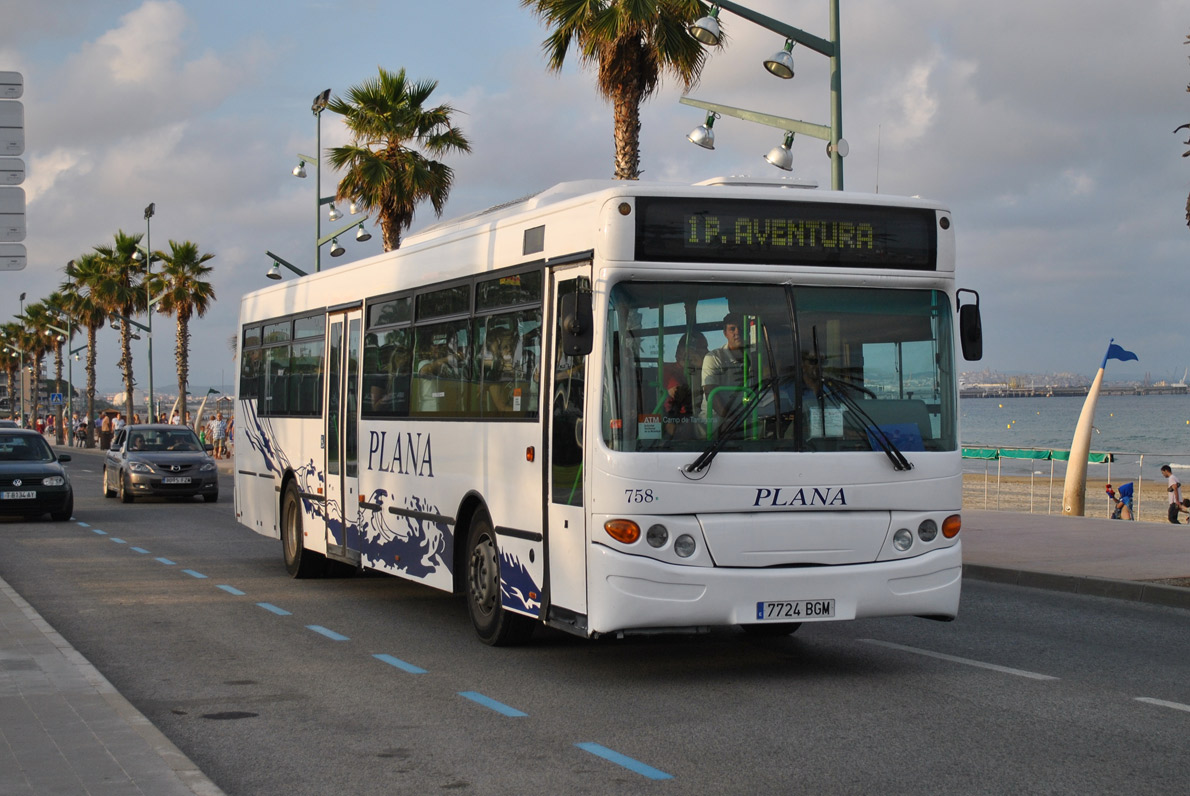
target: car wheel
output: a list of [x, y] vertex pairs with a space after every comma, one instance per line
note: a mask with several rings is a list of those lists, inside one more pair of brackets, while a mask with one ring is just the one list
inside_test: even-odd
[[72, 491], [68, 496], [61, 510], [50, 513], [51, 520], [61, 522], [68, 521], [72, 518], [74, 504]]
[[116, 491], [109, 486], [108, 474], [108, 470], [105, 466], [102, 474], [103, 494], [105, 498], [110, 498], [115, 497]]
[[500, 556], [495, 533], [490, 519], [486, 512], [481, 510], [474, 516], [468, 533], [466, 591], [469, 613], [478, 636], [483, 642], [492, 646], [509, 646], [526, 642], [531, 636], [537, 623], [529, 617], [507, 611], [502, 606], [499, 567]]
[[124, 503], [133, 503], [134, 497], [127, 486], [127, 480], [124, 476], [119, 476], [118, 493], [119, 499]]

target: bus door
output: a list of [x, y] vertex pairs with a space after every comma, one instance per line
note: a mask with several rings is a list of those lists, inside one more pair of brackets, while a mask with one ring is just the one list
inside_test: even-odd
[[358, 309], [328, 313], [327, 358], [325, 370], [327, 385], [324, 440], [326, 483], [326, 543], [328, 556], [357, 564], [360, 558], [358, 460], [359, 372], [362, 312]]
[[584, 501], [584, 396], [588, 356], [567, 356], [560, 344], [561, 302], [565, 295], [591, 291], [591, 265], [561, 268], [551, 271], [553, 319], [550, 351], [552, 359], [548, 380], [549, 442], [546, 468], [548, 485], [547, 536], [549, 594], [551, 605], [586, 614], [586, 543]]

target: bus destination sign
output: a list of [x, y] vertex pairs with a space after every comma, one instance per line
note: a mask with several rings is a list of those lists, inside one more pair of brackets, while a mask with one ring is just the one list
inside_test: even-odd
[[930, 209], [827, 203], [736, 199], [639, 197], [637, 201], [635, 259], [642, 261], [761, 264], [930, 270], [936, 269], [937, 239], [935, 211]]

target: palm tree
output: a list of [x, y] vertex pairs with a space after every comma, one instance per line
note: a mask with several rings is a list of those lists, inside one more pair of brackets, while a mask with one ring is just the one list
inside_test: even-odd
[[615, 178], [635, 180], [640, 176], [640, 105], [656, 91], [664, 74], [668, 73], [680, 80], [687, 90], [698, 81], [706, 56], [703, 46], [688, 32], [688, 25], [707, 13], [707, 5], [698, 0], [521, 0], [521, 5], [532, 9], [553, 31], [543, 43], [550, 71], [560, 71], [571, 48], [575, 48], [581, 63], [597, 65], [597, 84], [600, 94], [613, 103], [615, 151]]
[[95, 433], [94, 429], [96, 380], [96, 343], [97, 331], [107, 323], [107, 311], [95, 296], [95, 286], [102, 282], [106, 276], [104, 265], [96, 253], [86, 253], [68, 263], [65, 270], [68, 280], [60, 285], [60, 291], [65, 295], [77, 324], [87, 330], [87, 359], [86, 368], [87, 380], [86, 435], [85, 444], [87, 448], [94, 447]]
[[[65, 346], [65, 355], [69, 356], [70, 346], [73, 341], [73, 328], [74, 322], [68, 304], [67, 296], [62, 291], [57, 291], [47, 296], [44, 302], [52, 317], [51, 323], [60, 328], [64, 326], [71, 335], [70, 339], [59, 331], [51, 330], [55, 360], [55, 383], [60, 390], [62, 382], [62, 370]], [[68, 432], [64, 437], [63, 422], [64, 404], [59, 404], [56, 409], [55, 438], [58, 445], [62, 445], [69, 440]], [[72, 385], [68, 385], [67, 390], [72, 389]]]
[[[94, 250], [102, 267], [102, 278], [91, 287], [93, 299], [104, 308], [108, 316], [114, 321], [120, 318], [128, 319], [147, 305], [144, 287], [141, 281], [147, 264], [143, 265], [134, 261], [133, 256], [142, 237], [139, 233], [127, 236], [121, 229], [115, 234], [114, 245], [96, 246]], [[133, 388], [134, 384], [130, 344], [133, 332], [130, 322], [120, 321], [121, 357], [118, 364], [123, 373], [125, 387], [126, 421], [129, 425], [133, 422], [134, 398]]]
[[32, 408], [30, 418], [34, 426], [40, 414], [41, 380], [44, 357], [53, 347], [53, 331], [47, 327], [53, 321], [44, 301], [26, 304], [24, 316], [25, 324], [24, 348], [27, 356], [32, 357], [32, 385], [31, 392]]
[[[19, 401], [16, 390], [20, 390], [20, 383], [17, 378], [23, 364], [23, 357], [6, 347], [0, 351], [3, 358], [3, 366], [8, 379], [9, 415], [10, 419], [16, 419], [19, 411]], [[7, 322], [0, 326], [0, 335], [3, 339], [6, 346], [18, 348], [21, 334], [21, 326], [15, 322]]]
[[158, 307], [163, 314], [176, 316], [177, 337], [175, 354], [178, 382], [180, 416], [184, 421], [187, 415], [187, 404], [190, 336], [189, 323], [193, 316], [203, 317], [216, 298], [213, 285], [206, 280], [213, 268], [204, 264], [216, 255], [207, 253], [199, 254], [198, 244], [188, 241], [180, 242], [169, 240], [170, 252], [158, 251], [154, 257], [163, 264], [159, 272], [154, 274], [152, 292], [160, 296]]
[[380, 67], [378, 77], [348, 89], [346, 100], [337, 96], [328, 105], [329, 110], [341, 114], [354, 139], [350, 145], [329, 149], [329, 162], [337, 169], [348, 169], [338, 186], [337, 199], [353, 201], [365, 211], [378, 213], [385, 251], [399, 249], [402, 234], [412, 224], [416, 204], [429, 199], [437, 215], [441, 216], [453, 183], [453, 169], [431, 158], [455, 151], [470, 152], [470, 144], [459, 128], [452, 126], [451, 115], [455, 110], [449, 105], [424, 107], [438, 83], [432, 80], [408, 82], [404, 68], [394, 74]]

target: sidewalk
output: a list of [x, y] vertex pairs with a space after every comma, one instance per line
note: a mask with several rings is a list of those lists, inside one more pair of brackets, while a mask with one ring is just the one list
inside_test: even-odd
[[[5, 582], [0, 579], [0, 794], [128, 794], [148, 796], [219, 796], [223, 793]], [[963, 511], [964, 577], [983, 580], [1145, 602], [1190, 610], [1190, 588], [1149, 583], [1154, 580], [1179, 579], [1190, 584], [1190, 527], [980, 510]], [[103, 455], [96, 449], [69, 448], [76, 459]], [[219, 460], [220, 472], [231, 473], [232, 461]]]
[[0, 792], [6, 796], [53, 794], [128, 794], [136, 796], [220, 796], [222, 792], [4, 581], [0, 579]]

